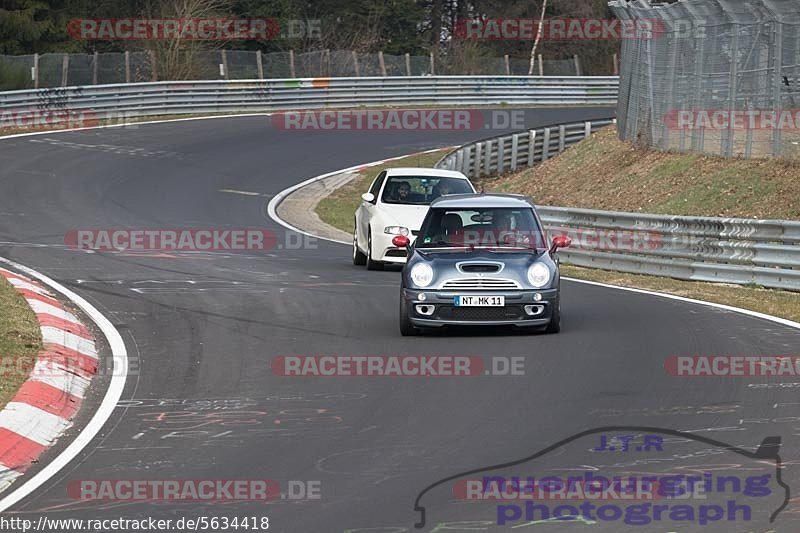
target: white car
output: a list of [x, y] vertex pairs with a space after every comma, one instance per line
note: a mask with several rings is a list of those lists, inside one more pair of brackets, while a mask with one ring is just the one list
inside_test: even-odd
[[381, 172], [375, 179], [367, 192], [362, 195], [362, 201], [355, 214], [355, 226], [353, 238], [353, 264], [364, 265], [370, 270], [381, 269], [385, 263], [405, 264], [408, 250], [392, 245], [392, 239], [398, 235], [406, 235], [413, 241], [427, 212], [431, 201], [446, 194], [476, 193], [475, 189], [467, 177], [460, 172], [427, 168], [392, 168]]

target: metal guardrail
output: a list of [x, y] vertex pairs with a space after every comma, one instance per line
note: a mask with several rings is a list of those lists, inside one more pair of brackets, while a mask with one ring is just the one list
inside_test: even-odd
[[[659, 215], [544, 206], [538, 206], [538, 212], [549, 233], [566, 234], [573, 238], [573, 245], [559, 253], [564, 261], [577, 266], [668, 277], [686, 280], [760, 285], [766, 287], [800, 291], [800, 222], [792, 221]], [[543, 161], [588, 137], [593, 132], [612, 123], [612, 119], [552, 126], [493, 138], [465, 145], [446, 155], [437, 163], [437, 167], [460, 171], [472, 178], [511, 171]]]
[[4, 113], [65, 110], [90, 112], [97, 118], [146, 116], [176, 114], [273, 111], [290, 109], [352, 108], [382, 106], [475, 105], [616, 105], [618, 77], [425, 76], [421, 77], [308, 78], [238, 81], [184, 81], [86, 86], [4, 92], [0, 94], [0, 110]]

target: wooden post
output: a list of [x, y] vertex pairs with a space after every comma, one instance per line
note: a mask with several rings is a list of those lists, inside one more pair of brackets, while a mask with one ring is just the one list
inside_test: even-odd
[[405, 60], [407, 76], [411, 76], [412, 75], [411, 68], [410, 54], [406, 52], [405, 56]]
[[613, 56], [613, 75], [615, 76], [619, 76], [619, 61], [618, 54], [615, 53]]
[[264, 75], [262, 59], [262, 55], [260, 51], [256, 51], [256, 56], [257, 70], [259, 79], [264, 79]]
[[125, 51], [124, 55], [125, 61], [125, 79], [126, 83], [131, 83], [130, 60], [130, 53], [129, 51]]
[[431, 75], [435, 75], [435, 68], [434, 53], [432, 50], [430, 53], [430, 73]]
[[159, 80], [158, 79], [156, 57], [155, 51], [151, 49], [149, 53], [151, 61], [151, 81], [155, 82]]
[[360, 78], [360, 70], [358, 60], [357, 53], [354, 49], [352, 52], [352, 57], [354, 65], [355, 76]]
[[97, 86], [98, 83], [98, 69], [99, 55], [96, 49], [93, 54], [92, 75], [92, 83]]
[[581, 68], [581, 64], [579, 58], [578, 54], [574, 55], [574, 61], [576, 70], [576, 74], [577, 76], [581, 76], [582, 75]]
[[228, 67], [227, 54], [225, 49], [222, 49], [221, 52], [222, 67], [224, 79], [228, 80], [229, 78], [229, 71]]
[[510, 55], [506, 54], [504, 55], [505, 69], [506, 75], [509, 76], [511, 75], [510, 68], [510, 63], [509, 56]]
[[379, 51], [378, 54], [379, 63], [381, 71], [381, 75], [386, 78], [387, 74], [385, 63], [384, 56], [382, 51]]
[[70, 54], [64, 54], [62, 65], [62, 80], [61, 87], [67, 87], [68, 77], [69, 55]]
[[539, 70], [539, 74], [540, 76], [544, 76], [543, 63], [543, 59], [541, 54], [538, 55]]
[[289, 57], [290, 77], [295, 79], [296, 75], [294, 56], [294, 51], [290, 49], [289, 52]]
[[32, 76], [32, 81], [34, 81], [34, 88], [38, 89], [39, 85], [39, 54], [35, 52], [33, 63], [34, 61]]

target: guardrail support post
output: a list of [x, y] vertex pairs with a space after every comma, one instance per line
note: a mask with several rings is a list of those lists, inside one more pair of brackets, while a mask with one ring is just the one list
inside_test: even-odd
[[484, 166], [484, 175], [491, 175], [491, 169], [492, 147], [492, 140], [487, 140], [485, 145]]
[[471, 159], [471, 147], [472, 146], [468, 145], [463, 148], [463, 153], [462, 165], [459, 170], [465, 175], [469, 176], [471, 167], [470, 163]]
[[504, 55], [505, 73], [508, 77], [509, 76], [511, 75], [510, 68], [510, 63], [509, 56], [510, 55], [506, 54]]
[[510, 168], [513, 171], [517, 169], [517, 162], [519, 139], [519, 135], [515, 133], [512, 137], [511, 155], [511, 159]]
[[591, 121], [587, 121], [585, 122], [585, 126], [584, 137], [585, 139], [590, 137], [592, 132], [592, 125]]
[[61, 87], [67, 87], [68, 77], [69, 54], [64, 54], [62, 62], [62, 80]]
[[264, 78], [263, 63], [262, 54], [260, 51], [256, 51], [256, 61], [258, 76], [260, 80], [266, 79]]
[[559, 128], [559, 153], [563, 152], [565, 149], [565, 142], [566, 132], [565, 125], [560, 125]]
[[498, 147], [497, 152], [498, 156], [497, 165], [497, 170], [498, 174], [502, 174], [504, 171], [504, 165], [505, 143], [505, 138], [498, 138]]
[[618, 54], [615, 53], [613, 56], [613, 75], [615, 76], [619, 76], [619, 61]]
[[130, 52], [126, 50], [124, 53], [125, 67], [125, 82], [127, 83], [131, 83], [130, 60]]
[[294, 56], [294, 52], [291, 48], [289, 51], [289, 61], [290, 77], [295, 79], [296, 75]]
[[405, 59], [406, 71], [408, 77], [412, 76], [411, 66], [410, 55], [411, 54], [407, 53], [405, 55]]
[[530, 130], [528, 133], [528, 147], [527, 166], [530, 167], [535, 164], [535, 148], [536, 134], [536, 130]]
[[[477, 178], [481, 176], [482, 166], [482, 151], [483, 143], [479, 142], [475, 146], [475, 158], [474, 169], [475, 177]], [[472, 175], [468, 177], [473, 177]]]
[[542, 161], [545, 161], [549, 159], [550, 140], [551, 134], [551, 130], [548, 126], [544, 130], [543, 136], [542, 157]]
[[456, 156], [455, 167], [456, 170], [461, 171], [463, 167], [464, 153], [464, 149], [462, 148], [456, 152]]

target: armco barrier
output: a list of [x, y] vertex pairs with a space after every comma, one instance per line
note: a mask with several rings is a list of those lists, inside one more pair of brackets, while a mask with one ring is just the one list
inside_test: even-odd
[[[540, 206], [538, 210], [545, 226], [558, 232], [583, 236], [592, 235], [590, 247], [577, 241], [575, 246], [559, 252], [564, 261], [579, 266], [669, 277], [688, 280], [760, 285], [766, 287], [800, 291], [800, 222], [792, 221], [659, 215]], [[558, 125], [493, 138], [465, 145], [448, 154], [437, 163], [436, 167], [458, 170], [473, 178], [514, 170], [540, 162], [579, 142], [596, 130], [612, 123], [613, 119]], [[647, 235], [648, 246], [604, 246], [602, 240], [619, 235]]]
[[16, 91], [0, 93], [0, 112], [6, 113], [55, 110], [88, 111], [98, 118], [149, 116], [175, 114], [251, 112], [297, 109], [351, 108], [385, 106], [400, 106], [527, 105], [532, 106], [559, 105], [616, 105], [618, 77], [562, 77], [428, 76], [423, 77], [321, 78], [236, 81], [184, 81], [88, 86]]

